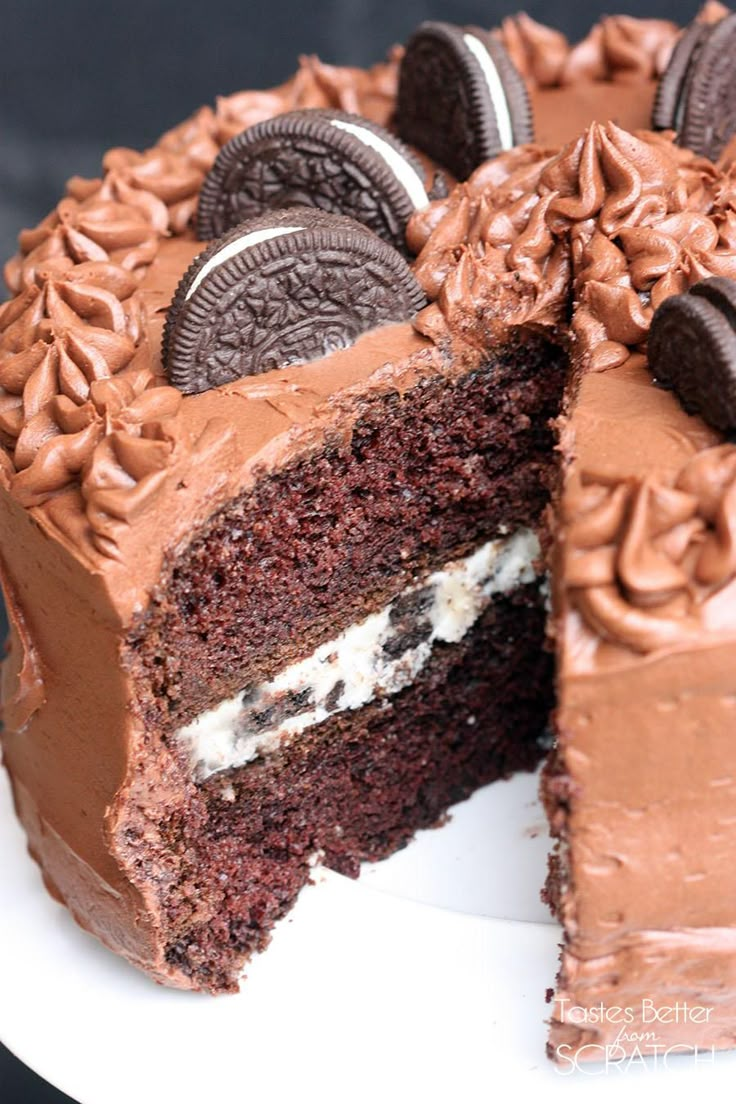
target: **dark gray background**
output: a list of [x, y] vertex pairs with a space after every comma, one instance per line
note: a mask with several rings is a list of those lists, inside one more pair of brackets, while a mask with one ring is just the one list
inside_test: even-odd
[[[1, 0], [0, 5], [0, 52], [2, 56], [0, 107], [0, 258], [13, 254], [18, 230], [36, 224], [61, 196], [66, 178], [73, 174], [96, 176], [103, 151], [114, 144], [143, 148], [201, 104], [238, 89], [265, 87], [281, 82], [293, 71], [298, 53], [317, 53], [328, 62], [362, 65], [381, 59], [391, 43], [404, 41], [416, 24], [427, 17], [491, 27], [516, 6], [511, 2], [466, 0], [204, 0], [199, 4], [162, 0], [130, 0], [125, 4], [88, 0]], [[592, 22], [607, 10], [689, 22], [698, 6], [691, 2], [613, 0], [611, 5], [553, 0], [531, 0], [524, 6], [533, 17], [563, 29], [572, 40], [583, 36]], [[0, 1044], [0, 1103], [5, 1104], [57, 1104], [66, 1099], [26, 1070]], [[5, 632], [0, 609], [0, 639]]]
[[[515, 6], [495, 0], [244, 0], [203, 0], [199, 4], [162, 0], [122, 4], [73, 0], [53, 5], [47, 0], [4, 0], [0, 5], [0, 44], [5, 91], [0, 108], [0, 257], [13, 253], [18, 228], [36, 223], [55, 204], [69, 175], [97, 175], [102, 151], [113, 144], [143, 148], [201, 104], [243, 87], [265, 87], [283, 81], [293, 70], [297, 53], [317, 53], [328, 61], [363, 65], [382, 58], [389, 44], [404, 41], [418, 21], [432, 17], [491, 26]], [[611, 5], [553, 0], [529, 0], [525, 7], [531, 16], [563, 28], [572, 38], [581, 37], [596, 17], [607, 9], [641, 15], [644, 5], [631, 0], [612, 0]], [[646, 0], [646, 15], [688, 20], [696, 9], [696, 3]]]

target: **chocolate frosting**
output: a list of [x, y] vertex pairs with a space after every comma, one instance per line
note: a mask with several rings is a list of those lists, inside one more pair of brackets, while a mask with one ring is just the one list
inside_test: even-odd
[[569, 274], [572, 267], [575, 307], [572, 327], [583, 369], [602, 370], [624, 364], [633, 348], [644, 348], [652, 312], [665, 297], [684, 290], [707, 274], [736, 276], [734, 204], [736, 197], [730, 173], [719, 172], [712, 164], [674, 145], [671, 136], [645, 132], [629, 133], [612, 124], [593, 123], [554, 157], [536, 147], [519, 148], [482, 167], [447, 197], [412, 218], [408, 237], [418, 256], [416, 272], [427, 294], [438, 302], [420, 321], [423, 332], [441, 332], [438, 310], [451, 330], [482, 346], [500, 324], [522, 322], [553, 330], [565, 316], [570, 290]]
[[[543, 794], [559, 849], [553, 854], [549, 893], [564, 927], [562, 965], [552, 1004], [550, 1055], [556, 1059], [620, 1059], [653, 1026], [642, 1018], [645, 999], [664, 1009], [678, 998], [711, 1010], [707, 1022], [655, 1024], [659, 1047], [732, 1046], [735, 1017], [733, 856], [736, 845], [736, 793], [730, 768], [733, 726], [732, 670], [736, 657], [736, 590], [733, 534], [735, 449], [699, 419], [686, 415], [673, 395], [654, 386], [646, 361], [646, 338], [653, 310], [663, 299], [711, 273], [734, 274], [732, 149], [714, 166], [673, 145], [672, 138], [597, 120], [556, 155], [537, 148], [511, 151], [413, 220], [409, 236], [418, 252], [417, 273], [433, 303], [418, 319], [418, 327], [438, 341], [482, 347], [502, 338], [505, 326], [519, 319], [569, 343], [574, 374], [559, 428], [564, 467], [554, 522], [552, 633], [557, 646], [557, 749], [546, 771]], [[664, 50], [651, 75], [629, 85], [623, 70], [605, 89], [613, 105], [612, 86], [641, 95], [666, 61]], [[598, 1006], [627, 1009], [633, 1018], [626, 1037], [615, 1022], [594, 1017]], [[563, 96], [558, 69], [538, 74], [540, 96]], [[570, 91], [575, 106], [583, 79]], [[542, 59], [551, 67], [553, 41]], [[706, 18], [724, 14], [710, 6]]]
[[[202, 180], [222, 144], [252, 122], [295, 107], [337, 107], [385, 122], [392, 108], [399, 51], [390, 60], [367, 71], [329, 66], [305, 57], [295, 77], [273, 92], [246, 92], [218, 100], [215, 111], [203, 108], [144, 154], [118, 148], [105, 155], [102, 181], [70, 180], [67, 195], [37, 229], [20, 234], [20, 253], [6, 268], [6, 280], [16, 295], [0, 313], [0, 477], [13, 496], [27, 508], [50, 507], [44, 516], [60, 514], [60, 494], [65, 502], [64, 515], [83, 510], [85, 523], [73, 524], [76, 537], [109, 557], [120, 558], [115, 535], [132, 522], [159, 487], [165, 469], [206, 444], [207, 433], [191, 440], [181, 416], [181, 395], [163, 381], [158, 352], [159, 333], [148, 335], [146, 275], [154, 262], [157, 273], [165, 268], [166, 240], [172, 237], [194, 242], [190, 226]], [[163, 307], [167, 306], [174, 288], [164, 280]], [[296, 386], [292, 407], [298, 409], [304, 390]], [[190, 261], [199, 248], [184, 249], [180, 255]]]
[[[680, 32], [676, 24], [664, 20], [636, 18], [624, 15], [606, 17], [593, 27], [581, 42], [573, 46], [563, 34], [536, 21], [524, 12], [504, 19], [496, 34], [504, 44], [517, 68], [529, 83], [541, 88], [570, 86], [580, 81], [595, 81], [636, 82], [662, 76]], [[709, 17], [714, 8], [721, 5], [709, 4]]]
[[[589, 476], [575, 488], [569, 487], [565, 507], [570, 521], [566, 533], [565, 579], [571, 607], [577, 610], [591, 637], [583, 651], [587, 664], [596, 665], [596, 637], [604, 644], [645, 654], [659, 650], [694, 646], [706, 636], [712, 644], [721, 634], [733, 635], [736, 614], [734, 506], [736, 502], [736, 448], [727, 444], [696, 453], [675, 476], [672, 482], [649, 477], [613, 484], [594, 482]], [[613, 662], [613, 649], [607, 647], [605, 662]]]
[[[560, 336], [572, 288], [574, 306], [570, 338], [580, 376], [623, 368], [631, 380], [646, 368], [643, 352], [653, 311], [665, 297], [678, 293], [708, 274], [736, 275], [732, 176], [674, 145], [670, 135], [625, 132], [613, 124], [594, 124], [555, 156], [534, 147], [517, 149], [484, 166], [449, 195], [413, 217], [408, 238], [418, 253], [416, 273], [433, 304], [418, 317], [417, 328], [435, 339], [487, 348], [510, 325], [524, 323]], [[574, 608], [591, 639], [577, 650], [590, 666], [597, 662], [596, 640], [610, 663], [613, 643], [628, 653], [694, 645], [703, 635], [734, 634], [730, 584], [734, 575], [728, 514], [731, 497], [731, 446], [709, 449], [658, 478], [637, 473], [603, 474], [583, 467], [570, 477], [564, 501], [567, 557], [562, 573]], [[674, 401], [649, 386], [646, 394], [637, 393], [637, 416], [661, 427], [665, 410]], [[595, 406], [585, 383], [577, 399], [577, 420], [567, 428], [581, 448], [580, 432], [594, 419]], [[719, 439], [700, 425], [686, 434], [696, 442]], [[694, 493], [695, 470], [708, 495]], [[676, 422], [691, 423], [676, 406], [671, 412]], [[590, 450], [598, 464], [601, 456], [594, 443]]]
[[0, 580], [3, 590], [3, 597], [10, 628], [10, 639], [8, 643], [8, 683], [11, 689], [7, 697], [3, 696], [1, 716], [3, 725], [13, 732], [23, 732], [31, 719], [45, 703], [46, 699], [42, 667], [37, 647], [32, 636], [15, 587], [1, 556], [0, 559]]

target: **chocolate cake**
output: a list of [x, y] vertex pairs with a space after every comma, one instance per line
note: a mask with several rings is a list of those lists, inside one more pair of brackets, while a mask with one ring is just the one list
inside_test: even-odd
[[[736, 634], [731, 506], [736, 450], [719, 430], [654, 379], [646, 344], [655, 311], [709, 278], [736, 279], [736, 205], [727, 125], [700, 134], [704, 150], [689, 149], [678, 130], [648, 130], [659, 84], [687, 97], [680, 70], [705, 63], [673, 51], [680, 33], [671, 23], [613, 16], [572, 49], [560, 34], [519, 15], [495, 32], [423, 24], [406, 53], [364, 72], [305, 60], [294, 79], [273, 92], [236, 94], [198, 112], [145, 153], [111, 150], [100, 181], [73, 179], [54, 213], [20, 238], [20, 253], [5, 269], [12, 297], [0, 314], [0, 557], [12, 638], [3, 671], [3, 750], [20, 816], [47, 885], [85, 928], [165, 985], [230, 992], [319, 863], [353, 876], [363, 860], [386, 857], [480, 785], [539, 764], [551, 709], [558, 737], [544, 767], [543, 796], [556, 842], [545, 895], [564, 926], [563, 958], [552, 1008], [551, 1056], [560, 1062], [633, 1049], [594, 1008], [686, 999], [716, 1008], [708, 1022], [657, 1026], [663, 1043], [731, 1046], [736, 1018], [735, 888], [730, 872], [736, 810], [727, 743], [735, 700], [729, 674]], [[452, 129], [431, 149], [418, 103], [437, 76], [432, 51], [440, 49]], [[700, 27], [731, 33], [727, 12], [709, 4]], [[715, 73], [707, 94], [728, 101], [730, 74]], [[404, 242], [395, 235], [412, 197]]]
[[[565, 354], [540, 333], [517, 328], [496, 352], [442, 348], [406, 321], [427, 302], [396, 246], [338, 212], [366, 213], [384, 180], [377, 172], [362, 193], [335, 172], [328, 142], [360, 142], [356, 134], [329, 129], [316, 155], [314, 126], [281, 137], [301, 207], [283, 208], [237, 225], [207, 249], [191, 230], [203, 181], [224, 141], [227, 158], [261, 157], [262, 143], [239, 144], [241, 130], [287, 108], [311, 110], [317, 129], [368, 116], [374, 139], [390, 116], [397, 61], [364, 73], [308, 63], [277, 93], [245, 93], [203, 110], [146, 154], [111, 151], [102, 182], [73, 181], [58, 209], [24, 240], [6, 275], [16, 296], [5, 308], [3, 324], [3, 561], [12, 631], [10, 657], [4, 668], [5, 752], [18, 808], [48, 885], [86, 927], [162, 982], [216, 992], [234, 989], [249, 955], [262, 948], [318, 861], [353, 875], [362, 860], [386, 856], [482, 783], [537, 764], [552, 691], [536, 530], [554, 468], [551, 420], [559, 407]], [[203, 194], [245, 188], [246, 169], [223, 180], [218, 159]], [[437, 172], [427, 161], [426, 204]]]

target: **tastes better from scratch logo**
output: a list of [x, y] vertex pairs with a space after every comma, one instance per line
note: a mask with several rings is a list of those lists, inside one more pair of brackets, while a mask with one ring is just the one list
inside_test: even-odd
[[[715, 1047], [702, 1047], [686, 1039], [701, 1032], [712, 1021], [713, 1007], [679, 1001], [671, 1005], [659, 1004], [646, 997], [637, 1006], [576, 1005], [568, 998], [557, 997], [556, 1001], [558, 1018], [569, 1025], [605, 1029], [606, 1041], [585, 1043], [581, 1046], [562, 1043], [555, 1048], [555, 1072], [563, 1077], [578, 1072], [592, 1076], [601, 1076], [614, 1069], [619, 1073], [632, 1068], [665, 1068], [670, 1058], [690, 1055], [696, 1064], [713, 1064], [716, 1053]], [[662, 1039], [661, 1028], [666, 1026], [667, 1040]], [[673, 1041], [681, 1034], [683, 1041]]]

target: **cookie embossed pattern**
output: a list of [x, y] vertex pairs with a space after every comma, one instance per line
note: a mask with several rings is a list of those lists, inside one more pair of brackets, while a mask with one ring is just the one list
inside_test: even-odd
[[334, 111], [309, 109], [275, 116], [242, 132], [224, 146], [204, 184], [198, 206], [198, 236], [205, 241], [219, 236], [242, 221], [270, 209], [304, 204], [351, 216], [401, 251], [406, 253], [405, 226], [411, 213], [426, 206], [432, 193], [443, 186], [443, 177], [428, 187], [422, 162], [386, 129], [357, 115]]

